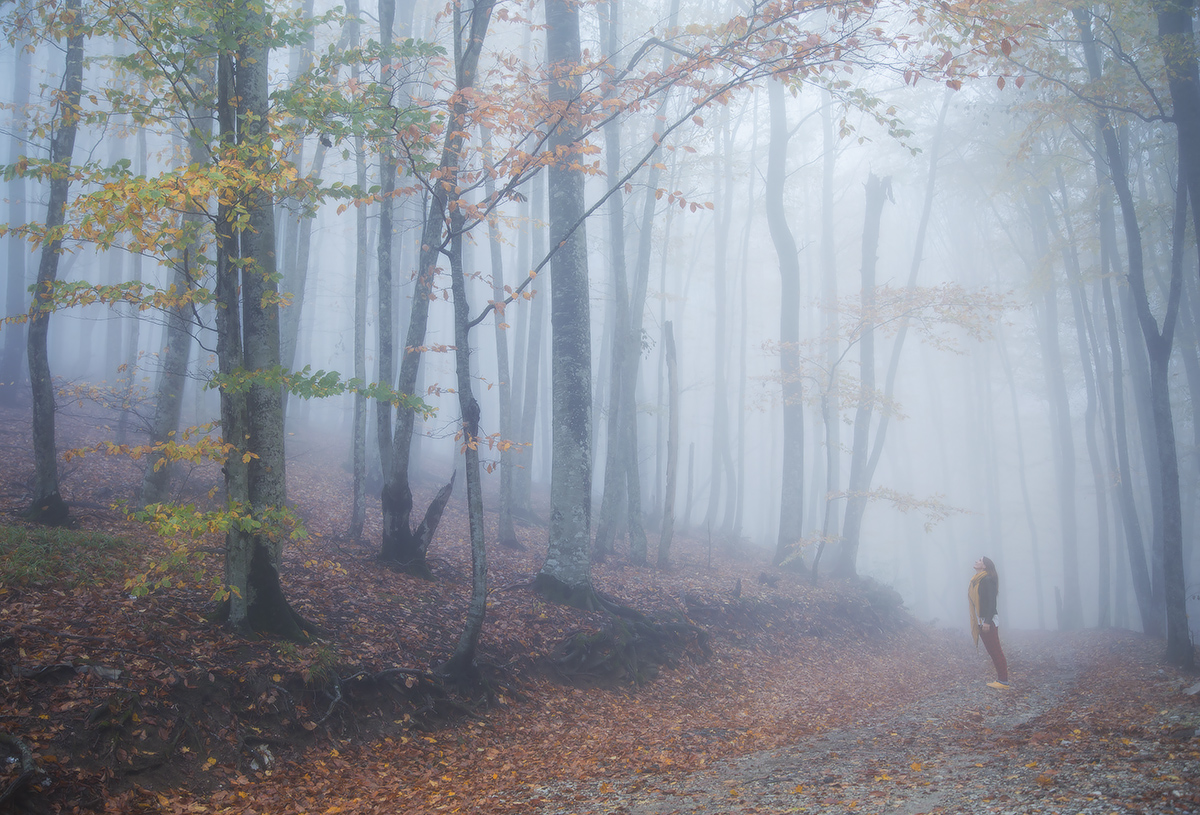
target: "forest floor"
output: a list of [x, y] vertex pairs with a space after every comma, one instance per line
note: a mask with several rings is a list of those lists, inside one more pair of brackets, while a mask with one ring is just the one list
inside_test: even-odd
[[[566, 671], [563, 644], [622, 632], [607, 615], [547, 605], [528, 586], [544, 555], [544, 528], [521, 527], [525, 550], [489, 549], [491, 597], [479, 655], [484, 682], [447, 688], [431, 670], [451, 654], [465, 615], [471, 566], [463, 501], [451, 500], [432, 550], [432, 582], [395, 573], [377, 565], [378, 500], [369, 503], [366, 542], [348, 541], [349, 485], [344, 449], [323, 440], [298, 440], [288, 461], [289, 488], [312, 536], [287, 548], [283, 582], [294, 607], [324, 630], [320, 638], [302, 645], [242, 638], [208, 621], [221, 541], [200, 540], [166, 586], [136, 598], [125, 582], [178, 550], [129, 520], [113, 503], [132, 497], [141, 470], [125, 457], [93, 454], [66, 464], [62, 489], [75, 514], [69, 538], [27, 527], [19, 519], [31, 482], [28, 416], [0, 409], [0, 785], [1, 796], [21, 774], [21, 744], [34, 769], [5, 808], [28, 812], [263, 813], [529, 813], [940, 812], [1191, 812], [1200, 810], [1200, 700], [1196, 680], [1160, 663], [1162, 644], [1127, 632], [1002, 632], [1015, 682], [1010, 692], [989, 689], [990, 662], [963, 631], [938, 629], [912, 619], [893, 592], [872, 582], [821, 582], [770, 569], [763, 554], [738, 542], [680, 537], [669, 570], [634, 568], [620, 555], [594, 567], [595, 584], [606, 593], [683, 633], [621, 675]], [[78, 407], [64, 409], [59, 422], [59, 449], [90, 445], [114, 430]], [[221, 476], [214, 465], [191, 467], [182, 481], [183, 498], [202, 502]], [[440, 486], [433, 477], [416, 490], [418, 507]]]

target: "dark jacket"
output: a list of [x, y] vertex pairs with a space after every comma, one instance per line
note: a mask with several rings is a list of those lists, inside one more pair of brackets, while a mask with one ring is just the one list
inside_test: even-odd
[[994, 574], [986, 574], [980, 582], [978, 587], [979, 605], [978, 614], [981, 621], [994, 625], [997, 612], [998, 582], [998, 576]]

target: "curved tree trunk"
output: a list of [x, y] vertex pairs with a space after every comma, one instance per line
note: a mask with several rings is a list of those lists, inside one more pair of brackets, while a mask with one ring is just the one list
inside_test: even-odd
[[[1122, 377], [1122, 362], [1116, 312], [1107, 276], [1103, 282], [1110, 340], [1114, 356], [1113, 381], [1115, 431], [1120, 472], [1120, 500], [1132, 576], [1144, 632], [1154, 635], [1162, 634], [1163, 614], [1155, 586], [1154, 569], [1147, 567], [1132, 487], [1131, 469], [1128, 455]], [[1120, 208], [1126, 241], [1128, 274], [1130, 281], [1143, 279], [1143, 257], [1141, 236], [1124, 161], [1111, 121], [1103, 110], [1096, 113], [1096, 125], [1107, 171], [1097, 164], [1096, 172], [1102, 190], [1110, 180]], [[1101, 79], [1101, 61], [1092, 31], [1090, 13], [1084, 9], [1075, 9], [1073, 13], [1080, 30], [1082, 46], [1090, 78], [1095, 81]], [[1157, 488], [1159, 469], [1149, 466], [1146, 474], [1151, 482], [1154, 541], [1160, 540], [1162, 511], [1161, 490]], [[1141, 369], [1146, 365], [1140, 349], [1130, 346], [1126, 357], [1137, 386], [1134, 391], [1146, 392], [1152, 388], [1149, 382], [1138, 382], [1149, 378]], [[1109, 205], [1101, 206], [1101, 240], [1108, 242], [1108, 256], [1116, 267], [1116, 228], [1112, 221]], [[1157, 443], [1142, 418], [1143, 445], [1148, 447]], [[1137, 333], [1126, 330], [1126, 341], [1130, 344]]]
[[870, 431], [876, 398], [875, 386], [874, 335], [873, 317], [876, 287], [876, 269], [880, 228], [883, 206], [891, 196], [890, 177], [880, 178], [871, 173], [866, 184], [866, 210], [862, 243], [861, 288], [860, 294], [862, 327], [859, 341], [860, 359], [860, 392], [853, 427], [853, 438], [842, 542], [833, 571], [835, 577], [851, 577], [855, 575], [860, 538], [861, 524], [868, 498], [868, 492], [873, 471], [869, 456]]
[[780, 371], [782, 391], [783, 433], [782, 451], [783, 461], [779, 531], [772, 563], [777, 566], [796, 556], [803, 533], [803, 461], [804, 451], [802, 390], [799, 367], [799, 316], [800, 306], [798, 249], [786, 219], [783, 201], [788, 135], [784, 89], [780, 81], [772, 79], [767, 81], [770, 112], [770, 135], [765, 193], [768, 227], [778, 256], [781, 281], [780, 312]]
[[[33, 444], [35, 464], [33, 499], [24, 514], [35, 521], [55, 525], [68, 521], [69, 510], [59, 491], [55, 434], [55, 408], [53, 384], [48, 360], [48, 329], [62, 246], [61, 238], [54, 237], [43, 244], [39, 262], [37, 279], [27, 332], [28, 359], [33, 399]], [[67, 0], [66, 12], [79, 23], [67, 40], [62, 93], [50, 140], [50, 162], [63, 168], [51, 176], [45, 227], [50, 236], [65, 223], [66, 209], [71, 174], [69, 170], [75, 144], [83, 76], [83, 35], [80, 0]]]
[[[843, 525], [843, 545], [840, 551], [842, 558], [834, 571], [841, 576], [855, 575], [862, 515], [866, 506], [865, 499], [883, 450], [890, 421], [890, 412], [884, 412], [880, 417], [869, 456], [856, 481], [852, 458], [849, 492]], [[918, 225], [906, 288], [909, 293], [915, 290], [923, 255], [925, 238], [930, 220], [934, 195], [937, 187], [938, 163], [946, 118], [953, 93], [947, 90], [943, 95], [937, 126], [931, 144], [929, 169], [921, 217]], [[908, 318], [903, 318], [900, 323], [893, 345], [884, 386], [884, 401], [890, 403], [895, 390], [895, 385], [908, 328]], [[855, 502], [855, 492], [861, 494], [862, 500]], [[859, 517], [852, 518], [852, 513]]]
[[[431, 293], [444, 240], [443, 230], [450, 197], [454, 193], [470, 97], [463, 92], [473, 86], [480, 54], [495, 0], [481, 0], [471, 10], [466, 42], [456, 46], [456, 96], [446, 128], [440, 163], [432, 189], [422, 237], [408, 330], [396, 390], [403, 394], [415, 394], [422, 355], [418, 349], [424, 344]], [[428, 577], [427, 552], [449, 494], [445, 486], [427, 510], [422, 521], [414, 528], [411, 524], [413, 501], [409, 479], [409, 468], [415, 420], [415, 411], [401, 407], [398, 411], [392, 441], [391, 467], [386, 471], [382, 495], [383, 535], [379, 559], [411, 574]], [[381, 266], [383, 261], [383, 239], [381, 235]]]
[[[439, 668], [439, 672], [452, 676], [470, 676], [474, 671], [476, 649], [486, 616], [487, 594], [487, 565], [484, 535], [484, 512], [480, 471], [479, 448], [480, 407], [473, 393], [470, 365], [469, 314], [462, 255], [462, 236], [463, 214], [461, 206], [455, 208], [452, 220], [453, 237], [450, 256], [454, 313], [455, 352], [458, 396], [461, 415], [461, 439], [465, 460], [469, 529], [472, 557], [472, 589], [466, 620], [454, 653], [448, 661]], [[456, 29], [460, 12], [456, 9], [455, 15]]]

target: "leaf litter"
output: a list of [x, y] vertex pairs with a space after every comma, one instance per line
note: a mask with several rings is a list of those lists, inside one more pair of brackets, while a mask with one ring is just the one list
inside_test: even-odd
[[[470, 567], [466, 512], [452, 500], [432, 551], [433, 582], [392, 573], [374, 563], [379, 504], [369, 505], [366, 544], [342, 539], [349, 522], [349, 474], [328, 464], [344, 457], [335, 442], [318, 440], [289, 458], [289, 489], [313, 537], [287, 551], [283, 582], [295, 607], [328, 633], [309, 645], [247, 640], [208, 622], [210, 586], [191, 581], [133, 599], [118, 578], [87, 585], [0, 585], [0, 729], [29, 745], [38, 769], [20, 804], [32, 812], [279, 813], [516, 813], [931, 812], [1188, 812], [1200, 809], [1200, 694], [1185, 692], [1196, 681], [1160, 664], [1161, 643], [1125, 631], [1003, 632], [1016, 682], [1008, 693], [985, 687], [991, 667], [964, 632], [939, 630], [909, 617], [890, 590], [870, 582], [812, 584], [800, 575], [771, 571], [763, 555], [741, 543], [680, 536], [667, 571], [633, 567], [617, 557], [595, 567], [594, 580], [604, 592], [649, 615], [698, 625], [708, 637], [704, 649], [685, 644], [650, 667], [639, 684], [627, 677], [563, 675], [556, 665], [563, 645], [573, 635], [599, 636], [606, 616], [546, 604], [528, 588], [543, 555], [545, 530], [524, 526], [525, 551], [491, 546], [489, 615], [479, 652], [485, 685], [439, 688], [430, 670], [451, 653], [466, 612]], [[109, 505], [131, 497], [141, 473], [125, 459], [96, 456], [79, 462], [63, 488], [81, 527], [134, 541], [139, 557], [152, 558], [164, 546]], [[0, 499], [12, 525], [31, 469], [19, 411], [4, 410], [0, 422], [12, 461]], [[60, 418], [67, 444], [85, 444], [98, 433], [85, 418]], [[220, 477], [211, 465], [191, 468], [186, 486], [200, 496]], [[416, 501], [428, 500], [440, 482], [437, 473], [418, 485]], [[219, 542], [207, 546], [205, 569], [220, 574]], [[17, 776], [17, 761], [0, 763], [0, 786]]]

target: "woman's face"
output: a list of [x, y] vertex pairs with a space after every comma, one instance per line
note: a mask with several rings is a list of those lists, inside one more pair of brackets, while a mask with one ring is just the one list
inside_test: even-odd
[[977, 571], [986, 571], [986, 566], [982, 557], [974, 562], [974, 569]]

